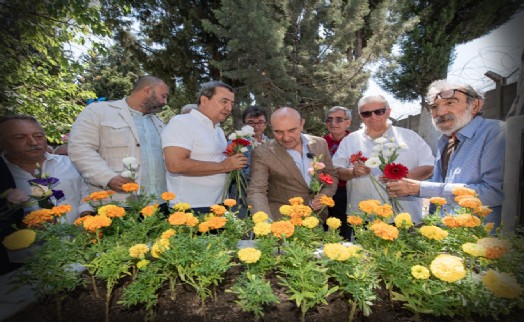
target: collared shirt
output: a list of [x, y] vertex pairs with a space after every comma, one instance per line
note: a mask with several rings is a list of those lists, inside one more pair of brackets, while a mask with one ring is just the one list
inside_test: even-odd
[[501, 209], [503, 198], [504, 157], [505, 153], [505, 135], [504, 122], [496, 120], [489, 120], [477, 115], [473, 120], [456, 133], [460, 142], [449, 160], [445, 182], [442, 181], [442, 167], [441, 156], [449, 138], [446, 134], [441, 136], [438, 141], [438, 151], [433, 176], [430, 182], [422, 182], [420, 188], [420, 197], [427, 197], [440, 196], [447, 199], [446, 211], [451, 211], [450, 205], [455, 204], [452, 190], [457, 187], [464, 186], [475, 190], [484, 205], [490, 207], [493, 211], [486, 219], [496, 224], [500, 223]]
[[[398, 144], [405, 143], [408, 148], [398, 150], [399, 155], [394, 163], [401, 163], [409, 169], [427, 165], [432, 166], [434, 162], [434, 158], [430, 147], [418, 134], [411, 130], [393, 126], [389, 126], [384, 135], [388, 140], [394, 138]], [[335, 167], [341, 167], [345, 168], [352, 167], [349, 159], [352, 155], [361, 151], [365, 157], [369, 157], [373, 151], [375, 144], [374, 139], [366, 134], [366, 129], [364, 128], [350, 134], [343, 139], [340, 144], [338, 149], [333, 158], [333, 163]], [[375, 199], [383, 202], [382, 198], [388, 198], [386, 193], [383, 189], [380, 193], [376, 190], [382, 187], [376, 187], [368, 175], [357, 177], [347, 181], [348, 212], [359, 212], [358, 203], [362, 200]], [[412, 196], [397, 198], [404, 212], [408, 212], [412, 217], [413, 221], [417, 223], [421, 221], [422, 217], [422, 199]], [[377, 178], [383, 174], [379, 168], [371, 168], [371, 174]]]
[[[224, 152], [227, 146], [227, 141], [224, 132], [217, 123], [215, 126], [209, 118], [197, 110], [191, 110], [189, 114], [178, 115], [172, 118], [162, 133], [162, 147], [180, 147], [191, 151], [190, 156], [191, 159], [202, 161], [221, 162], [226, 158]], [[188, 176], [180, 174], [174, 174], [166, 172], [168, 191], [172, 192], [176, 194], [176, 198], [174, 202], [185, 202], [190, 204], [192, 208], [207, 207], [222, 202], [223, 193], [227, 177], [227, 173], [221, 173], [203, 176]]]
[[309, 167], [310, 169], [313, 159], [308, 157], [308, 155], [311, 157], [310, 152], [308, 147], [309, 141], [303, 134], [301, 134], [302, 148], [302, 155], [297, 151], [293, 149], [286, 149], [288, 153], [293, 159], [298, 168], [307, 184], [309, 187], [311, 180], [311, 176], [309, 172]]
[[[50, 154], [46, 152], [42, 167], [42, 171], [50, 176], [60, 180], [53, 189], [63, 191], [64, 197], [58, 200], [57, 204], [71, 204], [72, 210], [63, 217], [69, 223], [73, 223], [79, 216], [80, 212], [93, 210], [90, 205], [81, 200], [89, 195], [89, 187], [81, 176], [77, 169], [73, 165], [67, 156]], [[16, 188], [21, 190], [31, 196], [31, 186], [28, 181], [36, 178], [32, 174], [12, 163], [2, 154], [4, 160], [15, 181]], [[23, 210], [27, 213], [34, 210], [40, 209], [37, 204]]]
[[[139, 138], [141, 151], [140, 156], [140, 185], [146, 194], [153, 194], [159, 198], [161, 194], [167, 190], [165, 171], [162, 148], [160, 137], [152, 118], [152, 114], [144, 114], [129, 107], [129, 109], [135, 123]], [[162, 203], [161, 199], [156, 200]]]

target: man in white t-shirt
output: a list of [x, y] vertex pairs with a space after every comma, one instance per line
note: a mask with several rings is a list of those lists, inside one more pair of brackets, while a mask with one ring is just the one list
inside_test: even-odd
[[228, 172], [243, 168], [247, 165], [247, 159], [241, 152], [227, 158], [224, 153], [227, 143], [225, 135], [219, 124], [227, 119], [234, 107], [234, 93], [232, 87], [222, 82], [212, 81], [202, 85], [198, 95], [198, 108], [189, 113], [173, 117], [165, 128], [162, 134], [162, 145], [166, 167], [168, 171], [166, 176], [168, 191], [175, 193], [177, 197], [175, 201], [189, 203], [194, 210], [200, 212], [207, 212], [209, 207], [214, 204], [221, 203]]

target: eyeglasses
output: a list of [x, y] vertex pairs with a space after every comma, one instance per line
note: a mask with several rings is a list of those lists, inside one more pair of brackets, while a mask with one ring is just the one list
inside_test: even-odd
[[325, 123], [337, 123], [337, 124], [342, 122], [348, 120], [347, 118], [339, 117], [334, 117], [336, 118], [331, 117], [327, 117], [325, 120]]
[[439, 93], [434, 96], [434, 99], [431, 99], [431, 97], [427, 97], [426, 99], [428, 103], [432, 102], [438, 99], [439, 96], [442, 99], [446, 99], [453, 98], [456, 92], [459, 92], [464, 94], [472, 98], [479, 98], [477, 97], [472, 95], [465, 91], [458, 89], [448, 89], [450, 90], [446, 90]]
[[387, 109], [386, 108], [382, 108], [380, 109], [369, 111], [360, 112], [360, 114], [363, 118], [367, 118], [371, 117], [373, 113], [378, 116], [384, 115]]
[[262, 121], [255, 122], [251, 121], [248, 121], [246, 124], [253, 127], [256, 126], [262, 126], [266, 124], [268, 122]]

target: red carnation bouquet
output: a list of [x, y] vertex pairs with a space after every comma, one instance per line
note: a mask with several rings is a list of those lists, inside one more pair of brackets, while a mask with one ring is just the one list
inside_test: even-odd
[[[374, 140], [373, 153], [369, 158], [364, 157], [361, 151], [350, 156], [350, 163], [355, 164], [358, 162], [363, 162], [368, 168], [379, 168], [383, 173], [384, 181], [393, 180], [399, 180], [406, 177], [408, 175], [409, 169], [401, 163], [397, 163], [393, 162], [398, 158], [398, 151], [401, 149], [406, 149], [407, 145], [403, 143], [398, 144], [394, 138], [388, 139], [381, 137]], [[371, 174], [370, 178], [374, 186], [384, 203], [389, 201], [393, 207], [394, 212], [398, 213], [402, 211], [402, 207], [398, 203], [397, 198], [388, 198], [387, 195], [386, 187], [381, 183]], [[382, 190], [386, 197], [381, 192]]]

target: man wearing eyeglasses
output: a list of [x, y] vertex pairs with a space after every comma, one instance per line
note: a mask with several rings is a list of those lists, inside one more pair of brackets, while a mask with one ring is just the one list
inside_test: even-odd
[[[323, 137], [327, 142], [331, 157], [335, 154], [343, 138], [349, 134], [349, 128], [352, 120], [351, 111], [345, 107], [339, 106], [334, 106], [327, 111], [325, 121], [329, 134]], [[349, 240], [351, 237], [352, 228], [347, 222], [346, 218], [347, 198], [346, 181], [340, 179], [338, 185], [336, 192], [333, 197], [335, 203], [334, 207], [328, 208], [329, 217], [335, 217], [341, 220], [342, 224], [340, 228], [340, 235]]]
[[244, 124], [250, 126], [254, 128], [254, 134], [255, 132], [254, 139], [256, 140], [255, 145], [266, 143], [269, 139], [264, 133], [267, 127], [267, 112], [262, 107], [254, 105], [255, 106], [250, 106], [243, 112], [242, 119]]
[[[398, 150], [398, 156], [394, 163], [400, 163], [409, 169], [408, 177], [419, 180], [424, 180], [431, 176], [434, 160], [430, 147], [418, 134], [411, 130], [394, 126], [388, 123], [391, 109], [386, 99], [380, 95], [363, 97], [358, 103], [358, 113], [365, 127], [350, 134], [343, 139], [333, 158], [334, 166], [338, 168], [339, 179], [347, 180], [348, 212], [359, 212], [358, 203], [364, 200], [373, 199], [382, 201], [388, 197], [384, 191], [379, 192], [379, 188], [369, 176], [373, 176], [378, 179], [384, 174], [379, 168], [369, 168], [362, 162], [351, 163], [351, 156], [362, 151], [363, 156], [369, 158], [377, 153], [374, 149], [376, 145], [375, 139], [384, 138], [390, 142], [407, 148]], [[422, 218], [422, 199], [412, 196], [397, 199], [403, 212], [408, 212], [411, 216], [414, 223], [420, 222]]]
[[398, 196], [415, 195], [423, 197], [441, 196], [448, 200], [444, 210], [451, 211], [451, 206], [455, 204], [452, 189], [464, 186], [476, 191], [483, 205], [491, 208], [494, 211], [485, 218], [485, 222], [493, 222], [496, 228], [500, 223], [503, 198], [503, 177], [505, 146], [504, 121], [484, 119], [481, 114], [483, 99], [471, 86], [464, 84], [457, 84], [444, 80], [439, 80], [432, 83], [429, 87], [426, 98], [432, 115], [433, 124], [442, 134], [438, 141], [438, 149], [433, 176], [429, 183], [406, 179], [396, 182], [388, 182], [388, 188], [392, 197]]

